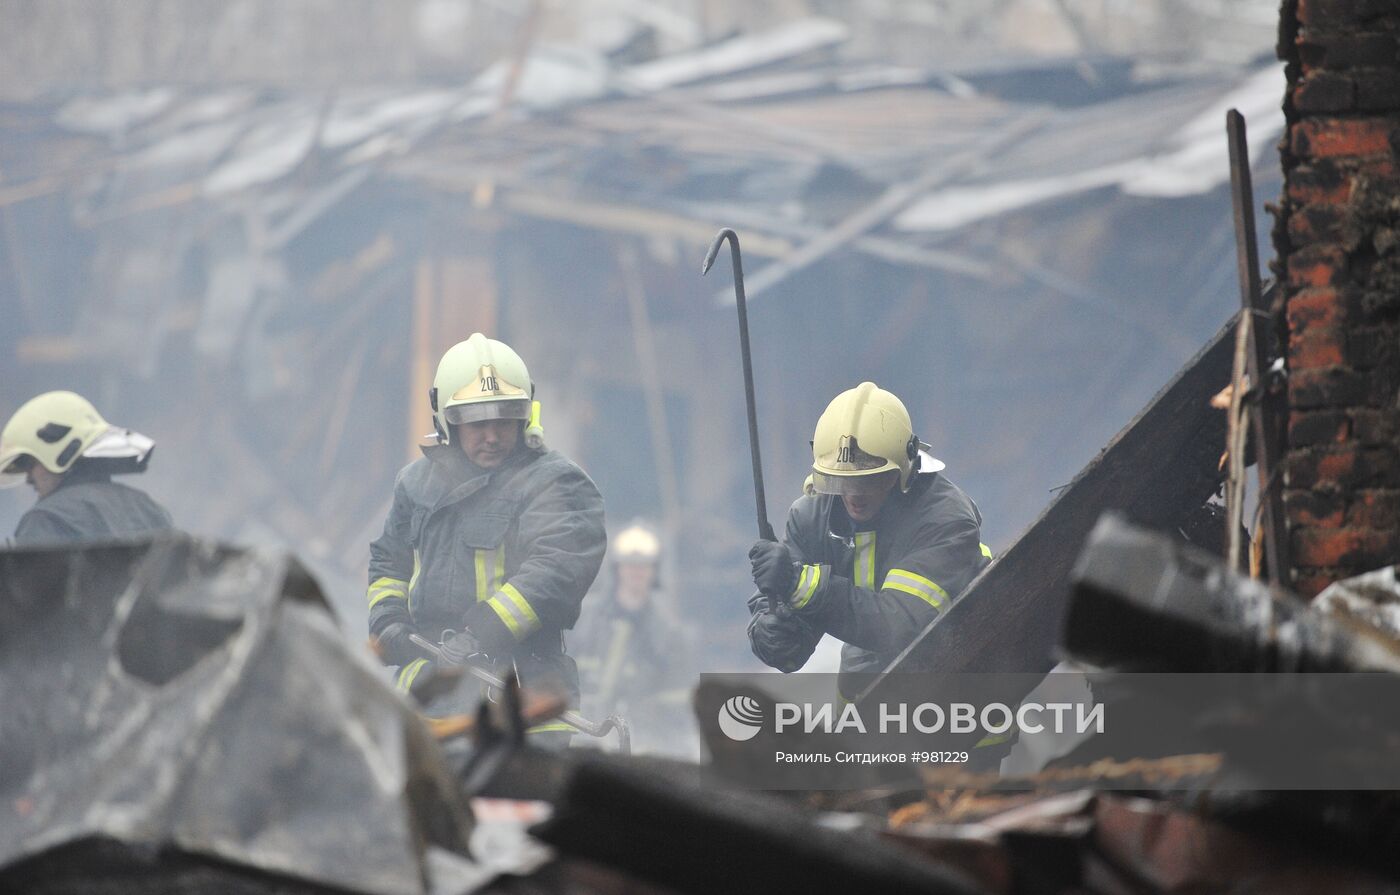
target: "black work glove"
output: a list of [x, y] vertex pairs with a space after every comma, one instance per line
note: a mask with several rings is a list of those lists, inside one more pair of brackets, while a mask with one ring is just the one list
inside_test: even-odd
[[418, 633], [411, 624], [404, 622], [393, 622], [382, 629], [376, 636], [381, 660], [387, 665], [402, 666], [425, 655], [422, 649], [413, 643], [409, 638], [411, 634]]
[[749, 555], [754, 582], [762, 593], [776, 596], [782, 600], [787, 600], [792, 590], [796, 577], [796, 563], [789, 548], [782, 542], [759, 540], [750, 548]]
[[483, 654], [479, 641], [468, 629], [458, 632], [446, 634], [442, 643], [441, 648], [444, 659], [454, 665], [466, 665], [473, 657]]
[[753, 653], [766, 664], [785, 673], [794, 672], [801, 668], [811, 656], [820, 637], [805, 621], [791, 614], [781, 617], [767, 611], [761, 611], [752, 615], [748, 627], [748, 635]]

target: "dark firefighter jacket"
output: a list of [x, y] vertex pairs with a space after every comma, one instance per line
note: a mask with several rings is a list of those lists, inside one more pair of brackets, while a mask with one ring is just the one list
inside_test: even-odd
[[[394, 621], [407, 621], [434, 643], [445, 629], [469, 629], [500, 668], [515, 664], [523, 684], [556, 688], [577, 699], [577, 670], [563, 653], [561, 632], [575, 625], [583, 599], [599, 570], [606, 546], [602, 497], [588, 475], [556, 451], [534, 451], [522, 445], [499, 467], [487, 471], [471, 463], [457, 446], [424, 447], [424, 456], [404, 468], [397, 477], [392, 506], [382, 535], [371, 544], [368, 597], [370, 633], [376, 635]], [[406, 690], [423, 664], [415, 661], [400, 671], [399, 686]]]
[[[858, 524], [851, 521], [839, 496], [811, 494], [798, 499], [790, 510], [784, 540], [801, 565], [790, 601], [792, 610], [785, 619], [766, 619], [763, 623], [780, 625], [781, 635], [790, 640], [793, 652], [805, 662], [824, 632], [844, 642], [840, 671], [843, 678], [855, 673], [880, 671], [990, 563], [990, 550], [980, 542], [981, 515], [972, 500], [940, 472], [916, 474], [908, 492], [894, 491], [873, 521]], [[753, 611], [764, 612], [764, 600], [750, 600]], [[755, 653], [768, 662], [755, 640]]]
[[63, 477], [56, 489], [40, 499], [20, 519], [14, 537], [14, 545], [21, 546], [70, 543], [138, 535], [170, 529], [173, 523], [168, 512], [145, 492], [112, 481], [110, 474], [80, 459]]

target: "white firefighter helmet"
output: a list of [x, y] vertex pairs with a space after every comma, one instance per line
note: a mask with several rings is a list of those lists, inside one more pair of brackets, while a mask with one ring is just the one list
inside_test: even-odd
[[659, 561], [661, 550], [661, 543], [659, 537], [651, 528], [640, 522], [634, 522], [618, 534], [612, 543], [614, 561], [621, 563], [655, 563]]
[[542, 445], [538, 403], [533, 401], [534, 386], [525, 363], [516, 352], [503, 342], [475, 333], [466, 340], [453, 345], [440, 360], [429, 396], [436, 430], [441, 444], [451, 443], [451, 425], [494, 419], [515, 419], [528, 422], [525, 432], [527, 444], [538, 449]]
[[908, 490], [914, 471], [938, 471], [945, 465], [920, 450], [926, 448], [914, 433], [909, 413], [898, 397], [868, 381], [833, 398], [819, 419], [813, 437], [813, 471], [810, 485], [818, 493], [845, 495], [882, 492], [888, 488], [891, 478], [896, 476], [900, 490]]
[[155, 446], [151, 439], [132, 431], [111, 426], [85, 398], [71, 391], [51, 391], [35, 397], [20, 407], [0, 432], [0, 488], [23, 483], [28, 466], [36, 463], [53, 474], [65, 474], [79, 458], [98, 460], [122, 461], [116, 471], [141, 471]]

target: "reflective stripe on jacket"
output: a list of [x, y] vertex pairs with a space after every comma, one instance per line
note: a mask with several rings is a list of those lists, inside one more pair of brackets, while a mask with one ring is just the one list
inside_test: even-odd
[[497, 657], [560, 654], [559, 633], [576, 623], [582, 601], [601, 565], [606, 544], [602, 497], [587, 475], [557, 451], [539, 452], [522, 446], [498, 468], [486, 471], [470, 463], [457, 446], [432, 446], [399, 474], [383, 534], [371, 544], [369, 575], [370, 633], [377, 634], [393, 621], [408, 621], [434, 641], [443, 629], [470, 628], [488, 654]]
[[990, 561], [990, 551], [980, 541], [981, 514], [972, 500], [941, 473], [917, 474], [908, 493], [894, 491], [871, 524], [852, 524], [838, 496], [807, 495], [792, 504], [784, 540], [802, 565], [791, 599], [794, 614], [816, 631], [828, 633], [845, 643], [841, 665], [842, 673], [883, 670], [920, 631], [953, 600]]

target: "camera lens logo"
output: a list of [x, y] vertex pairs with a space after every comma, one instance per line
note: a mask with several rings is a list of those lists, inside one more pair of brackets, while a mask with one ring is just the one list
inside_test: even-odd
[[763, 718], [762, 707], [756, 700], [747, 696], [737, 696], [729, 699], [721, 706], [718, 716], [718, 720], [721, 731], [733, 741], [747, 741], [756, 735], [761, 729]]

